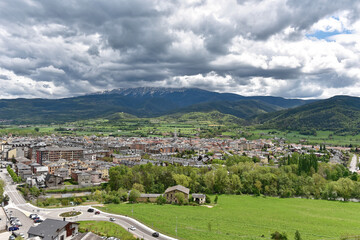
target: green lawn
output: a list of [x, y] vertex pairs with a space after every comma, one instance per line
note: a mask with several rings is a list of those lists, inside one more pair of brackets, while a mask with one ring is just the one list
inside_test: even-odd
[[125, 240], [132, 240], [136, 239], [133, 235], [115, 223], [103, 221], [79, 221], [80, 224], [79, 229], [80, 232], [88, 232], [90, 231], [100, 236], [104, 236], [111, 237], [109, 236], [120, 238], [118, 239]]
[[101, 209], [110, 212], [132, 216], [151, 227], [172, 236], [176, 236], [175, 230], [177, 221], [178, 238], [190, 240], [205, 239], [262, 239], [263, 234], [268, 240], [271, 233], [278, 231], [287, 233], [289, 239], [293, 239], [295, 231], [299, 230], [303, 239], [339, 239], [344, 236], [351, 235], [360, 235], [360, 203], [318, 200], [298, 199], [294, 198], [286, 199], [268, 197], [266, 198], [262, 197], [221, 195], [217, 205], [211, 209], [204, 206], [185, 206], [165, 205], [161, 206], [153, 204], [115, 204], [107, 205]]

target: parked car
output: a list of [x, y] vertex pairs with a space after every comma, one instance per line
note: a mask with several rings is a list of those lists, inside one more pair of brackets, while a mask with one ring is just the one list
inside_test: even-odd
[[111, 221], [115, 221], [115, 218], [111, 217], [110, 218], [109, 220]]
[[35, 218], [34, 223], [40, 223], [44, 221], [41, 219], [36, 219]]
[[22, 226], [22, 223], [18, 220], [13, 220], [15, 221], [10, 222], [15, 225]]
[[100, 211], [96, 211], [95, 214], [95, 215], [99, 215], [100, 213]]
[[137, 230], [135, 229], [137, 228], [133, 226], [132, 225], [129, 229], [133, 231]]
[[159, 237], [159, 233], [157, 232], [155, 232], [151, 235], [154, 237]]
[[29, 218], [33, 219], [37, 217], [39, 216], [36, 214], [30, 214]]
[[9, 230], [10, 231], [14, 231], [19, 230], [19, 227], [12, 226], [14, 227], [9, 227], [8, 231]]
[[86, 211], [89, 212], [94, 212], [95, 210], [91, 208], [90, 208]]
[[18, 220], [18, 218], [16, 217], [10, 217], [10, 219], [9, 217], [10, 221]]
[[13, 235], [10, 235], [8, 239], [11, 240], [15, 240], [17, 238]]

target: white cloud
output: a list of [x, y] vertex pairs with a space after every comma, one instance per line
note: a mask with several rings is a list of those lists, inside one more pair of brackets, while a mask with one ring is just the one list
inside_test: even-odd
[[[256, 0], [238, 1], [234, 0], [142, 1], [138, 0], [128, 1], [70, 1], [71, 4], [60, 1], [25, 1], [15, 0], [1, 3], [0, 16], [0, 74], [8, 78], [0, 81], [3, 92], [1, 97], [66, 97], [101, 90], [122, 87], [152, 86], [195, 87], [224, 92], [233, 92], [245, 95], [272, 95], [290, 97], [325, 97], [337, 92], [358, 94], [360, 75], [360, 21], [359, 16], [360, 4], [353, 0], [336, 1]], [[323, 40], [308, 36], [320, 31], [341, 33]], [[22, 87], [16, 92], [15, 86], [20, 83]]]

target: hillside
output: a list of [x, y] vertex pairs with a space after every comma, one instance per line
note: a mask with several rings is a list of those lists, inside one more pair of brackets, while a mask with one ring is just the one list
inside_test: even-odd
[[186, 108], [179, 109], [176, 111], [181, 113], [194, 112], [203, 112], [218, 111], [225, 114], [229, 114], [241, 118], [246, 119], [253, 116], [264, 113], [269, 113], [284, 109], [278, 106], [269, 104], [258, 100], [249, 100], [246, 99], [233, 102], [224, 101], [205, 103], [195, 104], [190, 106]]
[[[195, 112], [202, 111], [207, 112], [216, 110], [226, 114], [231, 114], [243, 118], [249, 117], [259, 113], [270, 112], [283, 108], [294, 107], [307, 103], [306, 101], [295, 99], [289, 99], [269, 97], [257, 97], [262, 99], [258, 100], [256, 96], [250, 98], [234, 94], [213, 92], [192, 88], [128, 88], [96, 93], [88, 95], [76, 97], [60, 99], [10, 99], [0, 100], [0, 120], [7, 120], [14, 124], [25, 123], [57, 123], [105, 117], [115, 113], [121, 112], [133, 115], [137, 117], [154, 117], [181, 112]], [[247, 100], [249, 103], [241, 102], [240, 100]], [[266, 103], [267, 101], [272, 102], [277, 104]]]
[[354, 134], [359, 132], [360, 126], [360, 98], [356, 97], [342, 96], [336, 96], [331, 98], [315, 102], [295, 108], [261, 115], [254, 118], [254, 122], [261, 123], [263, 127], [270, 128], [297, 130], [310, 129], [335, 131], [336, 134], [347, 133]]
[[235, 125], [244, 124], [245, 120], [241, 119], [229, 114], [225, 114], [218, 111], [213, 111], [209, 112], [199, 112], [179, 113], [173, 114], [160, 117], [158, 119], [162, 121], [168, 122], [185, 123], [197, 124], [206, 122], [210, 124], [231, 125]]

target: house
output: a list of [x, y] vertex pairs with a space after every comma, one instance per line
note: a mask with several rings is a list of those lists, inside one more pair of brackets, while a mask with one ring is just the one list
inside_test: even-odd
[[48, 187], [53, 187], [62, 186], [63, 184], [63, 180], [65, 180], [61, 177], [56, 175], [48, 174], [47, 173], [45, 180], [45, 185]]
[[69, 169], [64, 167], [63, 168], [57, 169], [55, 171], [55, 175], [57, 175], [63, 177], [65, 179], [69, 179], [71, 178], [69, 173]]
[[91, 183], [96, 184], [97, 184], [101, 183], [102, 179], [101, 177], [101, 173], [96, 171], [93, 171], [89, 173], [91, 176]]
[[78, 228], [79, 224], [80, 223], [57, 220], [48, 218], [37, 226], [35, 227], [30, 227], [30, 228], [27, 233], [29, 238], [38, 237], [42, 240], [70, 240], [74, 238], [78, 233]]
[[44, 175], [42, 174], [47, 174], [49, 170], [47, 166], [34, 166], [33, 168], [32, 166], [33, 172], [36, 176]]
[[80, 186], [90, 186], [92, 185], [91, 180], [91, 175], [89, 173], [83, 172], [81, 172], [77, 174], [77, 181]]
[[186, 200], [188, 200], [189, 196], [189, 189], [181, 185], [175, 185], [177, 186], [170, 187], [166, 189], [164, 195], [168, 203], [177, 203], [176, 194], [177, 193], [183, 193]]
[[192, 194], [193, 201], [198, 203], [199, 204], [204, 204], [206, 201], [206, 195], [204, 194], [194, 194], [196, 193]]

